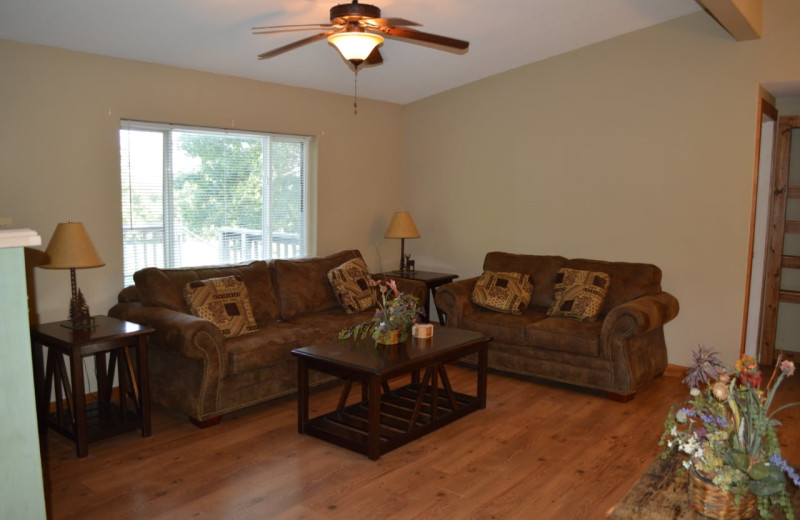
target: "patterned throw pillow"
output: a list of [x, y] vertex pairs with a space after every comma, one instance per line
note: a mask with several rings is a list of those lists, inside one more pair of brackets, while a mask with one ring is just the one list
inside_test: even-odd
[[610, 284], [610, 277], [607, 273], [561, 268], [556, 277], [554, 287], [554, 301], [548, 311], [547, 315], [571, 318], [581, 321], [592, 321], [598, 316]]
[[209, 320], [217, 326], [225, 337], [234, 337], [254, 332], [258, 330], [251, 308], [246, 287], [238, 275], [204, 280], [190, 281], [184, 287], [183, 294], [191, 313], [196, 316]]
[[375, 307], [376, 299], [374, 286], [370, 284], [371, 279], [366, 265], [362, 259], [356, 258], [346, 262], [331, 270], [327, 274], [328, 279], [339, 302], [348, 314], [360, 312]]
[[533, 289], [529, 275], [517, 273], [484, 271], [475, 286], [472, 295], [473, 303], [491, 310], [507, 313], [518, 314], [528, 306]]

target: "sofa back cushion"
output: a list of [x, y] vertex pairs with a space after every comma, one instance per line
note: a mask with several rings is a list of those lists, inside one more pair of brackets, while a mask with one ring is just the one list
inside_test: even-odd
[[501, 252], [488, 252], [485, 257], [483, 271], [510, 272], [528, 274], [533, 287], [531, 299], [529, 306], [549, 308], [553, 300], [553, 286], [556, 275], [566, 262], [566, 258], [559, 256], [526, 255]]
[[295, 317], [304, 314], [323, 311], [335, 308], [341, 308], [326, 274], [331, 270], [349, 260], [356, 258], [362, 259], [360, 252], [356, 250], [347, 250], [323, 257], [296, 259], [277, 259], [272, 261], [274, 286], [279, 297], [280, 318], [284, 320], [290, 320]]
[[191, 314], [183, 296], [183, 289], [188, 282], [230, 276], [239, 276], [247, 288], [254, 317], [259, 327], [278, 319], [279, 311], [271, 274], [272, 267], [266, 261], [260, 260], [246, 264], [203, 267], [166, 269], [156, 268], [146, 268], [136, 272], [133, 277], [141, 300], [147, 306], [162, 306], [180, 312]]
[[656, 266], [651, 264], [618, 262], [610, 262], [597, 260], [579, 259], [569, 259], [564, 267], [581, 270], [600, 272], [608, 274], [610, 278], [609, 289], [599, 315], [604, 315], [617, 306], [642, 296], [662, 293], [661, 284], [662, 271]]

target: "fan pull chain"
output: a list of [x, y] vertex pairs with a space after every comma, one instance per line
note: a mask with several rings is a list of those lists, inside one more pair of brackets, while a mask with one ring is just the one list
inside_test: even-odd
[[354, 75], [354, 115], [358, 115], [358, 101], [357, 80], [358, 70], [356, 67]]

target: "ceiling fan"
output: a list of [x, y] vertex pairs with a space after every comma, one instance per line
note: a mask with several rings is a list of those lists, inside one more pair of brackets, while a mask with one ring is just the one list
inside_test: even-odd
[[353, 65], [356, 70], [362, 65], [376, 65], [382, 63], [383, 59], [377, 47], [383, 43], [385, 37], [430, 46], [438, 49], [461, 54], [466, 53], [470, 42], [423, 32], [408, 27], [420, 26], [419, 23], [400, 18], [381, 18], [381, 11], [376, 5], [360, 4], [355, 0], [348, 4], [340, 4], [330, 8], [330, 23], [269, 26], [253, 28], [253, 34], [268, 34], [284, 32], [320, 29], [325, 31], [260, 54], [258, 59], [268, 59], [305, 45], [325, 38], [338, 49], [342, 56]]

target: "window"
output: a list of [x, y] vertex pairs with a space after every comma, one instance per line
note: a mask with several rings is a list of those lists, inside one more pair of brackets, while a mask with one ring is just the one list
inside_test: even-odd
[[257, 259], [304, 257], [308, 251], [307, 171], [309, 137], [184, 127], [163, 124], [122, 121], [120, 132], [124, 277], [125, 286], [133, 283], [132, 274], [143, 267], [180, 267], [234, 263]]

